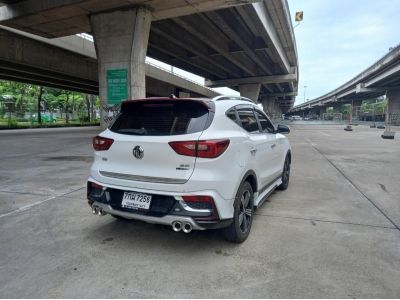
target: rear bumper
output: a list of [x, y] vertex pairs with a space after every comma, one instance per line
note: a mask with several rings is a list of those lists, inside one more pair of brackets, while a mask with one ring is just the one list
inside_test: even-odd
[[97, 209], [101, 208], [103, 212], [108, 214], [120, 216], [128, 219], [132, 219], [147, 222], [147, 223], [165, 225], [172, 226], [172, 222], [191, 223], [193, 230], [202, 230], [206, 229], [198, 224], [190, 217], [179, 216], [173, 215], [167, 215], [160, 217], [155, 217], [126, 212], [114, 209], [109, 205], [96, 201], [90, 206], [98, 208]]
[[[101, 210], [102, 214], [109, 214], [129, 219], [137, 220], [149, 223], [172, 226], [174, 222], [179, 222], [183, 224], [189, 223], [194, 230], [216, 229], [229, 226], [232, 222], [231, 218], [225, 219], [221, 219], [219, 207], [214, 206], [214, 210], [200, 209], [195, 209], [186, 205], [188, 203], [183, 200], [181, 193], [170, 193], [161, 191], [132, 189], [119, 186], [113, 186], [99, 182], [89, 177], [87, 198], [89, 206], [97, 210]], [[151, 209], [146, 211], [127, 209], [120, 207], [123, 192], [136, 192], [151, 195], [153, 197]], [[212, 191], [204, 191], [197, 193], [200, 195], [208, 195], [213, 197], [214, 202], [223, 201], [224, 205], [228, 205], [230, 201], [219, 199], [216, 193]], [[94, 193], [90, 182], [102, 186], [102, 189], [97, 189]], [[153, 210], [153, 201], [155, 206], [159, 210], [155, 211]], [[216, 217], [209, 219], [210, 214]], [[215, 216], [212, 212], [216, 212]]]

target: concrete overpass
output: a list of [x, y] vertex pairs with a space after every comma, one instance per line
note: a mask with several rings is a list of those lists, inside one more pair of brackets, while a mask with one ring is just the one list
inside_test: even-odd
[[[2, 26], [0, 26], [0, 44], [5, 46], [0, 48], [0, 79], [17, 81], [98, 95], [99, 94], [98, 67], [94, 43], [79, 36], [71, 36], [52, 39], [48, 39]], [[212, 90], [155, 65], [146, 62], [146, 83], [148, 96], [165, 96], [173, 93], [177, 95], [189, 95], [195, 97], [213, 97], [219, 94]]]
[[92, 0], [26, 0], [24, 1], [7, 1], [0, 9], [0, 23], [7, 26], [48, 38], [55, 38], [83, 32], [91, 33], [94, 37], [99, 66], [98, 71], [101, 103], [105, 107], [109, 105], [108, 93], [110, 88], [107, 84], [110, 70], [124, 70], [127, 75], [127, 98], [139, 98], [145, 96], [145, 54], [206, 78], [208, 86], [228, 86], [239, 90], [242, 95], [263, 103], [265, 110], [271, 114], [287, 110], [292, 107], [295, 95], [297, 94], [298, 66], [296, 45], [288, 7], [286, 0], [190, 0], [163, 1], [149, 0], [112, 0], [108, 1]]
[[400, 45], [389, 51], [386, 55], [352, 79], [334, 90], [320, 97], [296, 106], [289, 113], [296, 114], [302, 113], [309, 114], [316, 114], [321, 116], [327, 107], [337, 107], [346, 104], [351, 104], [354, 106], [360, 106], [363, 100], [368, 99], [375, 98], [386, 94], [388, 101], [388, 114], [396, 115], [400, 115]]

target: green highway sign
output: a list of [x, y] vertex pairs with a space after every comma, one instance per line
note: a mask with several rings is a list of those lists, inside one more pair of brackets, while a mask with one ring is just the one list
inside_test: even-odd
[[127, 69], [112, 69], [107, 71], [107, 90], [108, 104], [118, 104], [128, 98], [128, 86]]

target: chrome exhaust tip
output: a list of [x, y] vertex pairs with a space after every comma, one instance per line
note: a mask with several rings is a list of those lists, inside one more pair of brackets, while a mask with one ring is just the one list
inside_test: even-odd
[[106, 214], [104, 213], [102, 208], [99, 208], [98, 210], [98, 214], [99, 216], [103, 216]]
[[96, 207], [94, 207], [93, 205], [92, 210], [93, 215], [97, 215], [98, 211]]
[[176, 232], [178, 232], [182, 230], [182, 226], [181, 222], [177, 221], [174, 221], [172, 224], [172, 229]]
[[193, 229], [191, 224], [189, 223], [185, 223], [182, 228], [183, 232], [186, 233], [190, 233], [192, 230]]

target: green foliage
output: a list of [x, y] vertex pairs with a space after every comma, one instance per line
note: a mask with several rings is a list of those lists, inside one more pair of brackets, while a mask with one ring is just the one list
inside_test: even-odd
[[13, 128], [19, 125], [18, 124], [18, 123], [16, 119], [15, 118], [12, 118], [8, 119], [8, 123], [7, 121], [8, 125], [7, 123], [8, 128]]
[[343, 116], [349, 116], [351, 111], [351, 104], [344, 104], [346, 105], [342, 105], [339, 109], [339, 112], [342, 113]]
[[[94, 111], [99, 108], [99, 97], [89, 97], [85, 94], [46, 87], [42, 87], [42, 93], [40, 107], [38, 104], [41, 87], [34, 85], [8, 81], [0, 80], [0, 118], [8, 118], [10, 107], [12, 107], [12, 116], [16, 118], [11, 125], [16, 128], [20, 126], [28, 126], [33, 127], [38, 126], [38, 114], [39, 106], [42, 121], [44, 126], [55, 123], [62, 124], [51, 115], [56, 114], [61, 116], [65, 123], [71, 123], [71, 125], [84, 124], [91, 124], [99, 121], [92, 118], [96, 115]], [[0, 128], [9, 127], [9, 126], [0, 120]], [[6, 104], [6, 102], [13, 102], [13, 104]], [[76, 123], [73, 119], [77, 119]], [[14, 126], [16, 122], [18, 126]]]
[[361, 112], [366, 113], [384, 114], [386, 109], [387, 104], [387, 100], [385, 99], [371, 99], [369, 100], [363, 101], [362, 105], [361, 106]]

